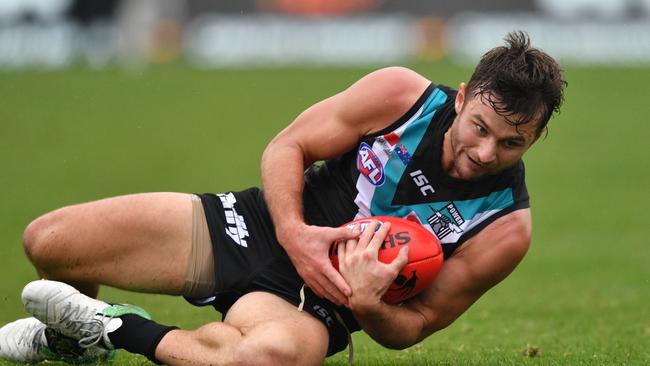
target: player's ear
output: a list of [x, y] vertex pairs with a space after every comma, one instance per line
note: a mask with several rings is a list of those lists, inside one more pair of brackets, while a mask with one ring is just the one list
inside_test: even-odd
[[461, 110], [465, 101], [466, 83], [460, 83], [459, 85], [458, 92], [455, 99], [455, 108], [456, 114], [460, 114]]

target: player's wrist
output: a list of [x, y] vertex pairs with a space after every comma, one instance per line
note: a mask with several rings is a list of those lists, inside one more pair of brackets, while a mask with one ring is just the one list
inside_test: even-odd
[[382, 302], [380, 298], [372, 299], [368, 297], [360, 298], [354, 296], [354, 295], [349, 298], [349, 308], [355, 315], [363, 317], [372, 317], [377, 315], [381, 313], [381, 307], [387, 304]]
[[275, 224], [276, 235], [279, 242], [283, 245], [290, 245], [296, 241], [296, 239], [300, 237], [302, 233], [308, 225], [300, 218], [295, 218], [293, 219], [285, 219]]

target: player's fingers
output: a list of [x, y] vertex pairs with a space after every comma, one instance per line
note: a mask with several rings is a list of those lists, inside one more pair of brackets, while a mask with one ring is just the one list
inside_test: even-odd
[[348, 226], [337, 228], [335, 232], [333, 234], [336, 238], [337, 239], [349, 239], [358, 238], [361, 233], [360, 227], [358, 223], [355, 223], [351, 228]]
[[302, 271], [300, 274], [303, 279], [304, 279], [306, 286], [310, 288], [315, 294], [322, 298], [326, 298], [330, 299], [333, 298], [322, 284], [327, 282], [321, 271], [313, 271], [311, 272], [303, 273]]
[[326, 299], [334, 304], [338, 306], [344, 304], [343, 299], [345, 298], [341, 297], [337, 297], [334, 292], [330, 292], [326, 290], [323, 288], [324, 289], [322, 293], [323, 294], [318, 295], [320, 296], [325, 299]]
[[331, 266], [331, 271], [327, 271], [321, 284], [325, 290], [328, 294], [327, 298], [338, 305], [345, 304], [347, 303], [347, 297], [351, 295], [351, 290], [349, 286], [345, 281], [341, 275]]
[[346, 252], [347, 242], [342, 240], [337, 242], [337, 255], [339, 263], [339, 271], [342, 267], [342, 263], [343, 265], [346, 256]]
[[[345, 248], [346, 254], [348, 254], [352, 253], [357, 246], [358, 244], [358, 237], [354, 237], [346, 240], [346, 244]], [[358, 230], [359, 225], [358, 223], [353, 226]]]
[[306, 284], [316, 295], [322, 298], [327, 298], [328, 294], [324, 287], [320, 285], [320, 280], [316, 279], [314, 279], [314, 280], [307, 283]]
[[377, 253], [384, 241], [388, 232], [389, 232], [391, 226], [391, 222], [384, 222], [377, 230], [374, 234], [368, 246], [368, 250], [370, 250], [374, 253]]
[[357, 246], [361, 248], [365, 248], [367, 247], [369, 242], [377, 229], [379, 222], [375, 220], [372, 220], [365, 228], [361, 234], [359, 238], [359, 241]]
[[316, 295], [322, 298], [325, 297], [326, 293], [323, 289], [318, 283], [319, 282], [311, 281], [309, 282], [305, 281], [305, 285], [311, 289]]
[[398, 256], [388, 265], [398, 273], [399, 272], [405, 267], [408, 262], [408, 257], [409, 247], [405, 246], [400, 249]]

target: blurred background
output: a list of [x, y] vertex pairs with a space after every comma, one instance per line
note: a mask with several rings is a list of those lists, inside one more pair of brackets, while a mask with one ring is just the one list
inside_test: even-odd
[[[355, 356], [359, 365], [650, 365], [650, 231], [648, 222], [650, 202], [650, 154], [647, 147], [650, 125], [650, 0], [495, 0], [491, 1], [371, 0], [76, 0], [0, 0], [0, 293], [0, 325], [27, 315], [19, 297], [22, 287], [37, 276], [23, 253], [21, 238], [24, 227], [37, 216], [63, 206], [123, 194], [152, 191], [221, 192], [259, 185], [259, 159], [266, 144], [305, 108], [345, 88], [369, 72], [386, 65], [408, 66], [435, 82], [455, 87], [468, 79], [482, 52], [499, 45], [507, 32], [518, 29], [528, 31], [534, 44], [557, 58], [564, 67], [569, 84], [562, 112], [551, 121], [548, 133], [525, 156], [534, 224], [534, 240], [528, 255], [511, 276], [485, 296], [451, 326], [410, 350], [399, 352], [382, 349], [362, 333], [355, 333]], [[106, 287], [99, 296], [106, 301], [140, 304], [161, 322], [191, 328], [220, 318], [213, 310], [188, 307], [181, 298], [130, 293]], [[119, 365], [143, 365], [147, 361], [121, 353]], [[328, 360], [327, 365], [346, 365], [345, 351]]]
[[436, 61], [448, 57], [459, 62], [470, 63], [500, 40], [508, 30], [525, 28], [539, 46], [563, 61], [583, 65], [627, 65], [650, 63], [650, 0], [496, 0], [492, 1], [362, 0], [90, 0], [2, 0], [0, 4], [0, 68], [11, 69], [28, 67], [63, 68], [80, 62], [96, 69], [115, 64], [133, 67], [183, 60], [194, 66], [204, 68], [306, 64], [333, 65], [382, 64], [407, 60]]

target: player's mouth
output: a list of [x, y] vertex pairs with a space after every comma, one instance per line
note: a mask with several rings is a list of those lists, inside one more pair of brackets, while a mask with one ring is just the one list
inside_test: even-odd
[[472, 170], [486, 170], [487, 168], [486, 166], [480, 163], [475, 160], [468, 154], [466, 154], [467, 159], [471, 162], [470, 166]]

